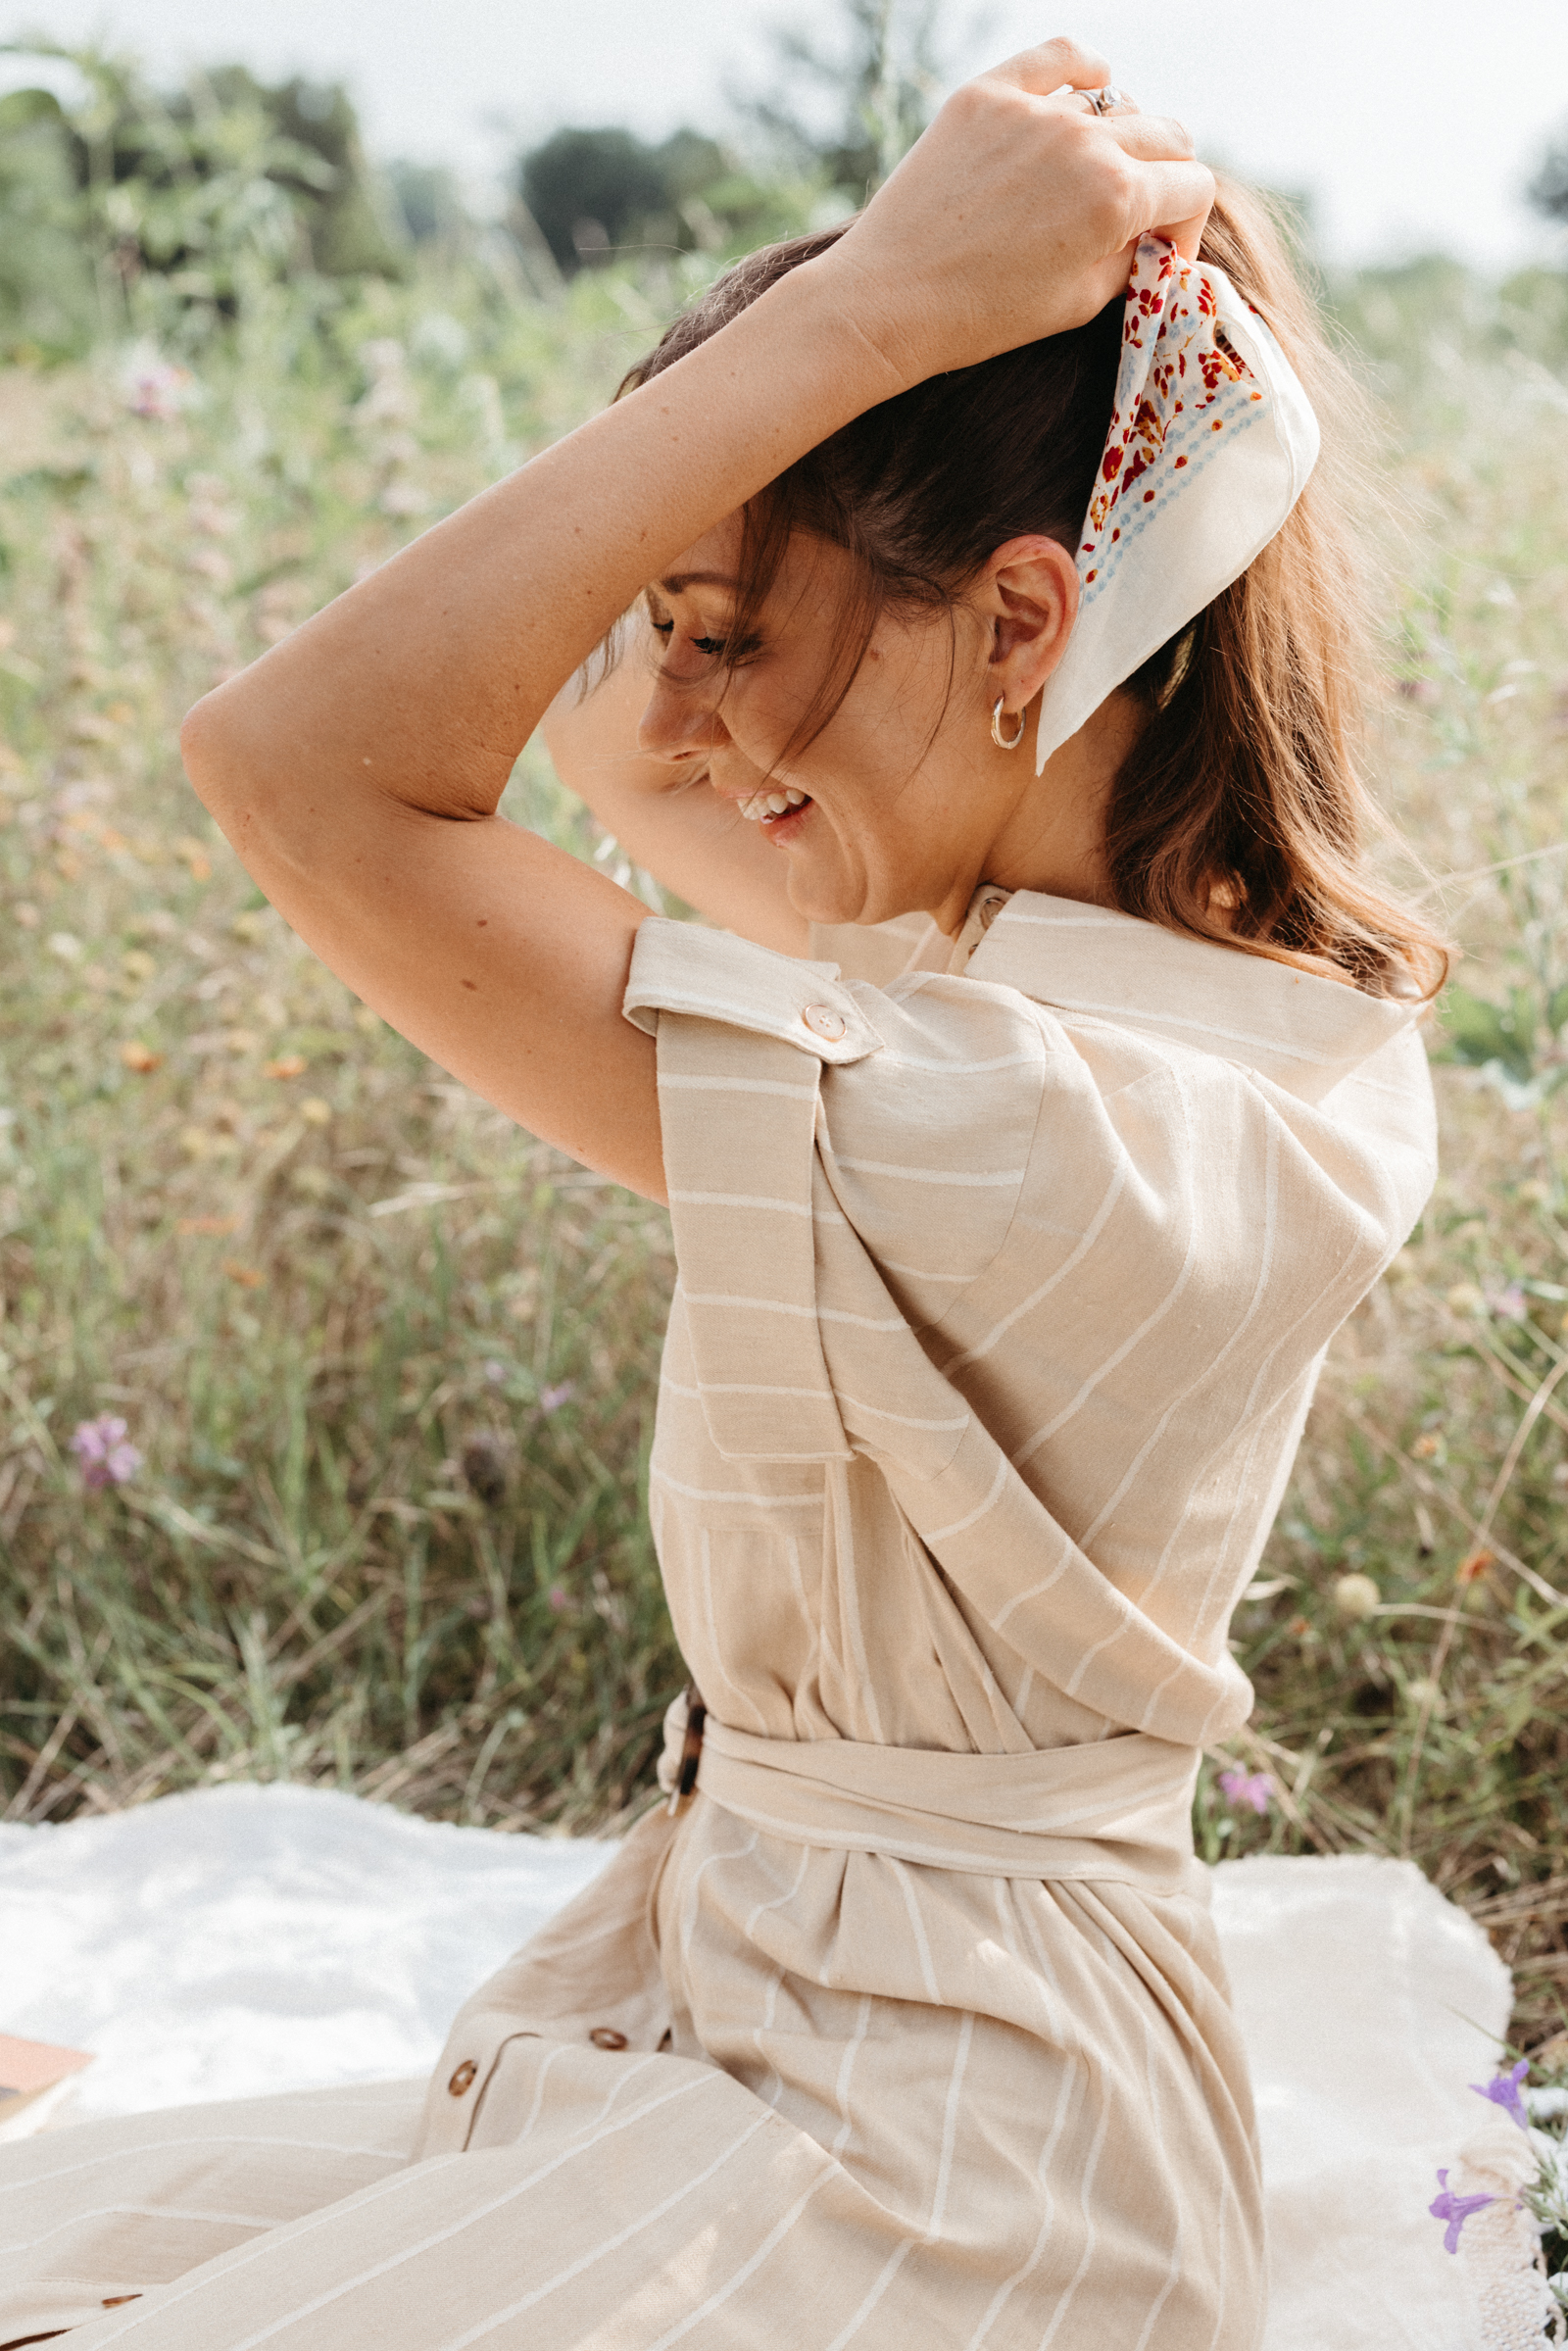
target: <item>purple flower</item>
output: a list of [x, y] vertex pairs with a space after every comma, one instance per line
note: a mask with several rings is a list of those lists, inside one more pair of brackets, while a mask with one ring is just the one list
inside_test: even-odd
[[143, 347], [132, 359], [122, 378], [124, 400], [133, 413], [145, 418], [166, 421], [175, 418], [186, 404], [187, 388], [193, 380], [187, 370], [151, 354]]
[[1485, 1294], [1486, 1302], [1494, 1317], [1521, 1323], [1528, 1318], [1529, 1308], [1527, 1298], [1520, 1283], [1516, 1279], [1500, 1289], [1490, 1289]]
[[1219, 1787], [1229, 1801], [1237, 1805], [1248, 1803], [1261, 1817], [1270, 1809], [1275, 1785], [1271, 1776], [1261, 1772], [1250, 1774], [1239, 1768], [1231, 1768], [1219, 1774]]
[[78, 1424], [71, 1440], [71, 1447], [78, 1457], [84, 1486], [90, 1490], [126, 1483], [142, 1466], [143, 1454], [126, 1441], [127, 1432], [125, 1420], [106, 1413], [96, 1419]]
[[549, 1416], [572, 1398], [575, 1393], [575, 1382], [565, 1381], [549, 1387], [540, 1392], [538, 1400], [541, 1411]]
[[548, 1593], [548, 1604], [553, 1612], [562, 1613], [569, 1606], [569, 1596], [564, 1588], [558, 1584], [551, 1587]]
[[1471, 2215], [1498, 2201], [1494, 2196], [1483, 2194], [1466, 2196], [1457, 2194], [1447, 2188], [1448, 2171], [1441, 2168], [1437, 2174], [1441, 2192], [1429, 2207], [1430, 2215], [1446, 2223], [1444, 2240], [1445, 2250], [1451, 2254], [1457, 2253], [1460, 2233], [1464, 2223]]
[[1529, 2119], [1521, 2092], [1521, 2085], [1529, 2071], [1529, 2061], [1523, 2058], [1508, 2072], [1497, 2072], [1487, 2084], [1469, 2084], [1473, 2091], [1505, 2110], [1521, 2130], [1529, 2131]]

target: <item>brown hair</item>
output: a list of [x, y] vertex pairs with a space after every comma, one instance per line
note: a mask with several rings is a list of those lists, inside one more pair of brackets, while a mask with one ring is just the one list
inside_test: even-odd
[[[1356, 504], [1353, 426], [1363, 404], [1343, 365], [1331, 351], [1262, 201], [1235, 183], [1223, 182], [1200, 250], [1269, 320], [1325, 422], [1325, 457], [1283, 528], [1250, 568], [1126, 683], [1147, 715], [1106, 801], [1104, 851], [1113, 905], [1132, 915], [1282, 961], [1332, 964], [1373, 992], [1435, 994], [1448, 957], [1437, 935], [1365, 876], [1361, 844], [1379, 821], [1357, 773], [1369, 620], [1364, 569], [1348, 517]], [[785, 755], [797, 754], [826, 725], [848, 692], [885, 609], [952, 610], [1000, 545], [1016, 536], [1045, 534], [1075, 550], [1110, 421], [1122, 328], [1119, 298], [1086, 325], [922, 382], [860, 416], [783, 472], [745, 508], [732, 646], [749, 638], [793, 531], [811, 533], [850, 553], [857, 573], [832, 664]], [[789, 271], [826, 251], [844, 225], [760, 250], [727, 271], [623, 380], [622, 393], [650, 380], [712, 335]]]

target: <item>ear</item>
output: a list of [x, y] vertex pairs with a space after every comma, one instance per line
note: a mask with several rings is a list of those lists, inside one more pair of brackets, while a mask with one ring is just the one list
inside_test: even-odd
[[988, 630], [990, 647], [985, 689], [993, 701], [1000, 693], [1008, 711], [1024, 710], [1041, 690], [1064, 655], [1079, 606], [1079, 579], [1073, 557], [1056, 539], [1031, 535], [1008, 541], [995, 551], [970, 596]]

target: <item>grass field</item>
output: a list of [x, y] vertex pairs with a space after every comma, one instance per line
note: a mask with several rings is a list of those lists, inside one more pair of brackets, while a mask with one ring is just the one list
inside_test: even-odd
[[[641, 1508], [658, 1343], [671, 1267], [665, 1219], [508, 1127], [355, 1004], [265, 908], [182, 784], [173, 734], [187, 703], [422, 525], [594, 408], [682, 291], [674, 280], [596, 271], [545, 302], [468, 269], [325, 308], [278, 290], [184, 379], [156, 354], [116, 352], [76, 370], [0, 374], [0, 812], [5, 1075], [1, 1108], [0, 1809], [51, 1821], [224, 1777], [294, 1778], [492, 1827], [586, 1829], [617, 1819], [645, 1787], [663, 1703], [680, 1679]], [[1466, 955], [1439, 1076], [1446, 1172], [1423, 1228], [1336, 1347], [1289, 1501], [1235, 1634], [1259, 1694], [1252, 1731], [1204, 1771], [1198, 1833], [1209, 1857], [1263, 1848], [1407, 1852], [1489, 1926], [1519, 1977], [1521, 2043], [1568, 2056], [1568, 900], [1562, 829], [1568, 727], [1568, 479], [1562, 460], [1567, 301], [1553, 279], [1498, 297], [1438, 268], [1360, 279], [1341, 302], [1382, 400], [1395, 559], [1376, 774]], [[618, 866], [532, 751], [512, 787], [520, 817]], [[72, 1432], [111, 1415], [142, 1461], [122, 1483], [86, 1484]], [[1217, 1773], [1239, 1761], [1276, 1784], [1267, 1812], [1227, 1804]]]

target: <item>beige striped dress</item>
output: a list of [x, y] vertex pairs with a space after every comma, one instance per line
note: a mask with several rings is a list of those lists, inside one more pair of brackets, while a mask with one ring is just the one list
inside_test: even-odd
[[983, 890], [960, 936], [832, 933], [829, 961], [796, 961], [704, 929], [652, 920], [639, 933], [625, 1010], [655, 1036], [678, 1272], [650, 1483], [654, 1526], [677, 1635], [709, 1709], [696, 1793], [648, 1817], [599, 1881], [467, 2003], [430, 2082], [203, 2109], [66, 2131], [0, 2152], [0, 2342], [72, 2327], [83, 2351], [1256, 2351], [1264, 2309], [1260, 2194], [1248, 2084], [1188, 1822], [1200, 1750], [1235, 1733], [1250, 1702], [1226, 1632], [1281, 1496], [1325, 1345], [1411, 1228], [1434, 1174], [1431, 1096], [1413, 1008], [1077, 903]]

